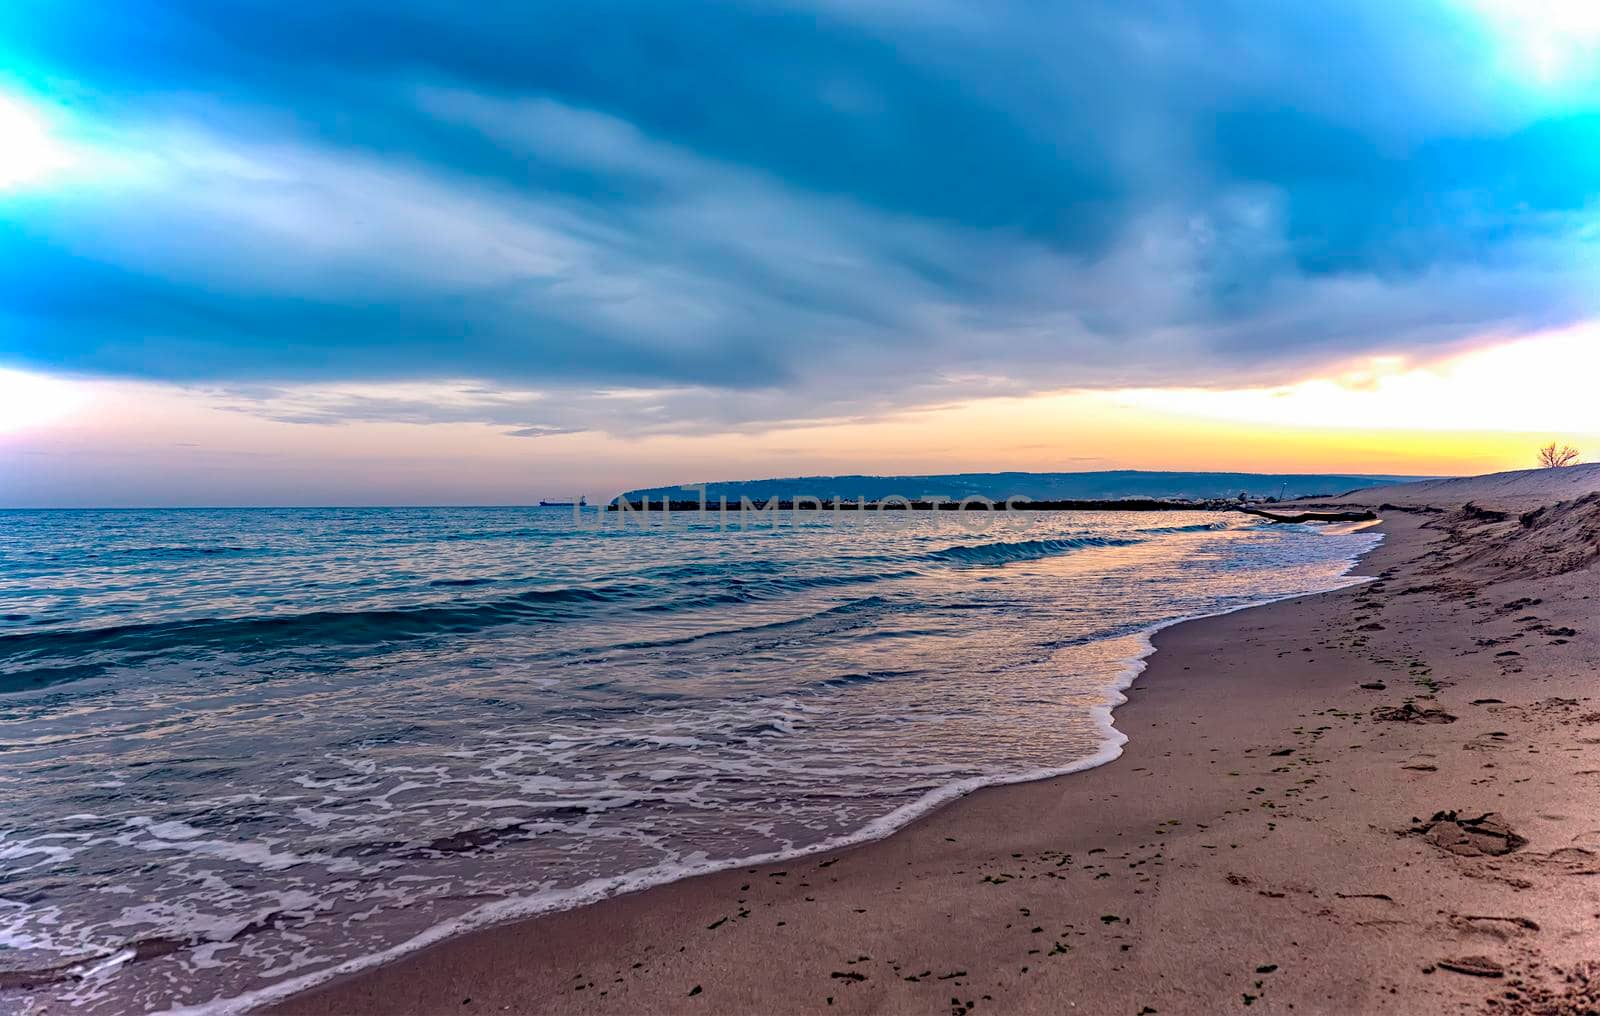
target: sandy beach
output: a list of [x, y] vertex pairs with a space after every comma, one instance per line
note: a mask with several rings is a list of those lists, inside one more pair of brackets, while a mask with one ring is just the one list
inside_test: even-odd
[[446, 3], [440, 0], [0, 0], [0, 823], [0, 1016], [1020, 1014], [1600, 1014], [1600, 145], [1600, 0], [709, 2]]
[[[980, 791], [877, 843], [766, 867], [726, 871], [455, 939], [298, 995], [272, 1011], [291, 1013], [408, 1012], [494, 1013], [1001, 1012], [1179, 1013], [1233, 1011], [1590, 1013], [1600, 1007], [1600, 714], [1594, 561], [1600, 553], [1600, 501], [1592, 496], [1521, 516], [1554, 499], [1539, 474], [1519, 474], [1471, 509], [1462, 506], [1488, 486], [1406, 500], [1382, 490], [1338, 503], [1385, 505], [1382, 544], [1357, 569], [1370, 583], [1168, 628], [1114, 720], [1130, 741], [1115, 763], [1060, 779]], [[1562, 498], [1594, 489], [1596, 473], [1562, 470]]]

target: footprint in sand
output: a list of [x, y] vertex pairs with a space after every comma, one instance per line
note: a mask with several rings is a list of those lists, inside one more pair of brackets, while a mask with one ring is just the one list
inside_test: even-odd
[[1429, 752], [1418, 752], [1406, 758], [1401, 767], [1402, 769], [1425, 773], [1438, 771], [1437, 755]]
[[1441, 850], [1463, 857], [1490, 856], [1501, 856], [1520, 849], [1528, 843], [1527, 839], [1516, 833], [1499, 813], [1488, 813], [1475, 817], [1461, 817], [1454, 811], [1436, 813], [1426, 822], [1416, 819], [1405, 834], [1420, 836]]
[[1451, 914], [1448, 919], [1449, 925], [1459, 932], [1483, 935], [1501, 940], [1505, 940], [1539, 932], [1541, 926], [1527, 917], [1515, 916], [1469, 915]]
[[1586, 876], [1600, 874], [1600, 856], [1594, 852], [1580, 847], [1563, 847], [1545, 854], [1532, 856], [1527, 858], [1530, 863], [1552, 870], [1558, 874], [1572, 876]]

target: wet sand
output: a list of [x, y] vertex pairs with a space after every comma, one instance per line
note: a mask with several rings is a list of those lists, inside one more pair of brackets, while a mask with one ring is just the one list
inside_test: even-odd
[[1543, 542], [1599, 539], [1600, 502], [1555, 520], [1569, 531], [1461, 512], [1385, 512], [1386, 541], [1358, 569], [1376, 582], [1167, 629], [1115, 722], [1131, 738], [1121, 759], [1087, 773], [974, 793], [881, 842], [777, 865], [720, 873], [461, 937], [293, 997], [275, 1011], [295, 1013], [994, 1012], [1186, 1013], [1197, 1012], [1595, 1012], [1599, 1006], [1600, 906], [1600, 628], [1600, 579], [1586, 550], [1551, 566]]

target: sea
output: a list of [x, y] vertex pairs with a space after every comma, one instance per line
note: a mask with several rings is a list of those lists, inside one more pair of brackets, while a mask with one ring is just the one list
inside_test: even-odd
[[1230, 512], [793, 512], [757, 517], [551, 508], [0, 511], [0, 1011], [233, 1013], [464, 931], [754, 860], [785, 858], [879, 838], [963, 793], [1102, 765], [1121, 751], [1111, 711], [1151, 650], [1151, 633], [1176, 621], [1342, 586], [1378, 537], [1357, 524], [1281, 525]]

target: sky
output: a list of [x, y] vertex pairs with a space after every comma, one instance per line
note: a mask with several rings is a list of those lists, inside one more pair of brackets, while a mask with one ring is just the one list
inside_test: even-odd
[[1547, 439], [1600, 450], [1600, 208], [1600, 6], [1576, 0], [1345, 0], [1319, 5], [1230, 0], [612, 2], [8, 0], [0, 9], [0, 505], [503, 503], [697, 480], [824, 473], [1149, 468], [1447, 474], [1525, 467]]

